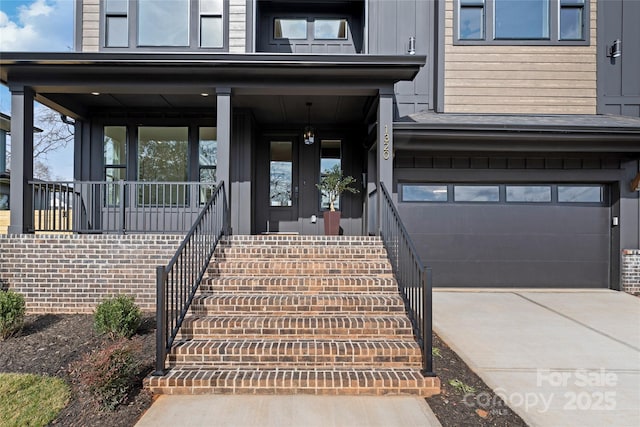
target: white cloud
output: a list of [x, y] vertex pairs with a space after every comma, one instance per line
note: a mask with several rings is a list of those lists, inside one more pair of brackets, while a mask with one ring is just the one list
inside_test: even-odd
[[73, 44], [74, 0], [36, 0], [18, 8], [19, 9], [17, 21], [12, 21], [5, 12], [0, 11], [0, 51], [52, 51], [62, 52], [72, 50]]

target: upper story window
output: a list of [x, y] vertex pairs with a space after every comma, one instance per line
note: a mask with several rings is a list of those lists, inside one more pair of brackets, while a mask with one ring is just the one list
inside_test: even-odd
[[588, 44], [588, 0], [456, 0], [456, 21], [457, 29], [455, 42], [462, 44]]
[[153, 49], [157, 48], [181, 50], [186, 49], [201, 49], [224, 50], [226, 46], [226, 11], [228, 7], [228, 0], [106, 0], [103, 4], [102, 46], [106, 49]]

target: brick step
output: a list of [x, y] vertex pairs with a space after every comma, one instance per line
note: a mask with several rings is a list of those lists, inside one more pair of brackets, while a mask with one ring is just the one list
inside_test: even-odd
[[414, 340], [331, 340], [236, 340], [194, 340], [178, 342], [174, 346], [168, 358], [169, 365], [184, 367], [235, 367], [239, 368], [286, 367], [362, 367], [366, 366], [385, 367], [409, 367], [420, 368], [422, 358], [420, 348]]
[[389, 262], [345, 261], [327, 261], [323, 262], [302, 260], [293, 261], [289, 260], [274, 260], [267, 261], [224, 261], [211, 263], [208, 269], [208, 274], [212, 276], [223, 275], [260, 275], [273, 276], [284, 275], [288, 276], [309, 275], [331, 275], [336, 276], [345, 275], [383, 276], [392, 277], [392, 270]]
[[416, 369], [367, 369], [363, 368], [307, 369], [233, 369], [199, 369], [178, 368], [170, 370], [164, 377], [149, 376], [145, 380], [145, 387], [153, 393], [176, 394], [301, 394], [328, 395], [412, 395], [426, 397], [439, 393], [440, 385], [439, 379], [435, 377], [425, 377]]
[[329, 260], [333, 259], [342, 260], [387, 260], [386, 252], [382, 246], [366, 247], [355, 246], [343, 247], [338, 246], [316, 247], [309, 245], [295, 245], [284, 246], [274, 245], [252, 246], [246, 247], [235, 245], [233, 246], [218, 248], [215, 253], [214, 260], [220, 260], [249, 259], [254, 260], [258, 258], [263, 259], [294, 259], [317, 260]]
[[259, 292], [289, 294], [334, 294], [338, 293], [349, 294], [383, 293], [398, 294], [397, 283], [393, 277], [332, 276], [326, 277], [303, 276], [273, 277], [243, 277], [208, 277], [204, 279], [199, 288], [202, 293], [229, 293], [238, 294], [243, 293], [254, 294]]
[[395, 316], [384, 315], [374, 316], [353, 315], [349, 316], [337, 315], [316, 315], [306, 316], [302, 314], [291, 316], [223, 316], [188, 316], [184, 321], [178, 335], [178, 339], [218, 339], [222, 337], [250, 339], [263, 338], [286, 338], [309, 339], [330, 337], [348, 339], [370, 338], [383, 339], [401, 339], [413, 337], [411, 324], [408, 318], [403, 313]]
[[192, 314], [199, 315], [222, 314], [235, 314], [248, 313], [264, 315], [270, 313], [283, 314], [287, 313], [292, 315], [296, 313], [309, 314], [315, 313], [324, 314], [334, 313], [339, 314], [371, 314], [404, 313], [405, 309], [402, 298], [398, 295], [293, 295], [271, 295], [267, 294], [255, 295], [236, 295], [232, 294], [220, 295], [203, 295], [195, 296], [191, 308]]
[[380, 237], [374, 236], [334, 236], [312, 235], [233, 235], [224, 238], [219, 244], [220, 247], [239, 245], [245, 247], [267, 245], [276, 245], [280, 246], [293, 245], [310, 245], [315, 247], [332, 246], [348, 247], [351, 246], [360, 246], [364, 247], [371, 246], [382, 246], [382, 241]]

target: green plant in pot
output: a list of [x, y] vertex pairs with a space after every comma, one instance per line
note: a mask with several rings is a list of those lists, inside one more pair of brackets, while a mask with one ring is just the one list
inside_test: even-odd
[[327, 197], [329, 204], [329, 210], [323, 213], [325, 233], [325, 235], [338, 235], [341, 213], [335, 210], [335, 203], [342, 193], [346, 191], [356, 194], [359, 190], [351, 186], [357, 181], [351, 176], [343, 176], [342, 171], [339, 165], [335, 164], [332, 168], [325, 170], [324, 174], [321, 176], [320, 183], [315, 185], [323, 195]]

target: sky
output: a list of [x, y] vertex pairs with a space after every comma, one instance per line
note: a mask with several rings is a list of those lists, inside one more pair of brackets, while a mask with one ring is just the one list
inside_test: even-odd
[[[53, 52], [73, 51], [73, 34], [74, 0], [0, 0], [0, 53], [10, 51]], [[73, 176], [73, 148], [71, 144], [65, 149], [49, 154], [47, 161], [51, 168], [54, 179], [59, 178], [67, 180], [71, 180]], [[10, 93], [4, 85], [0, 85], [0, 112], [11, 115]], [[44, 108], [37, 104], [35, 108]]]

